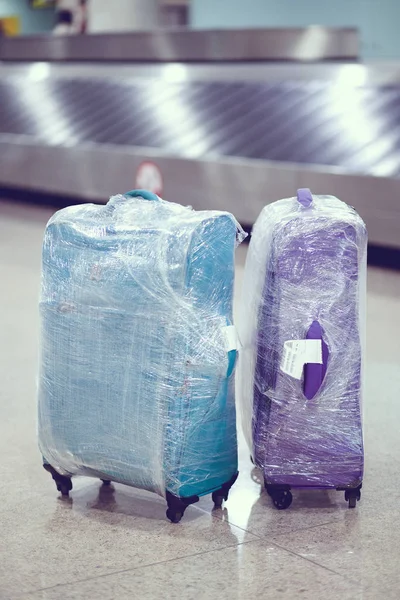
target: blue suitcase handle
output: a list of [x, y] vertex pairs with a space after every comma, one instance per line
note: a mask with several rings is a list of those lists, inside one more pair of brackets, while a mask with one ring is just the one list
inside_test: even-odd
[[108, 201], [107, 206], [108, 210], [114, 211], [117, 205], [119, 205], [125, 201], [123, 200], [128, 200], [132, 198], [138, 198], [143, 199], [149, 201], [159, 201], [160, 199], [157, 195], [149, 191], [141, 189], [135, 189], [137, 190], [132, 190], [123, 194], [119, 194], [113, 197]]
[[128, 198], [142, 198], [146, 200], [153, 201], [158, 201], [159, 197], [155, 194], [149, 191], [141, 189], [136, 189], [125, 193], [124, 196]]

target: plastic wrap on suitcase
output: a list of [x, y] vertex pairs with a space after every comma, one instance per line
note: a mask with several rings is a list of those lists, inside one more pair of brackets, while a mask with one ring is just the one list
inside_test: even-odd
[[367, 238], [365, 225], [354, 209], [332, 196], [312, 196], [306, 189], [297, 198], [283, 199], [264, 208], [253, 229], [245, 270], [239, 330], [239, 336], [242, 347], [239, 363], [238, 386], [244, 431], [255, 462], [263, 470], [267, 486], [287, 487], [354, 488], [361, 486], [363, 470], [363, 442], [361, 422], [362, 364], [364, 337]]
[[124, 483], [166, 495], [188, 498], [217, 490], [234, 478], [237, 471], [237, 454], [233, 375], [236, 355], [232, 318], [235, 248], [245, 235], [231, 214], [214, 211], [196, 212], [188, 208], [140, 193], [114, 196], [106, 206], [80, 205], [59, 211], [49, 222], [44, 238], [42, 286], [40, 307], [42, 324], [39, 390], [39, 444], [46, 464], [61, 491], [64, 484], [59, 475], [89, 475]]

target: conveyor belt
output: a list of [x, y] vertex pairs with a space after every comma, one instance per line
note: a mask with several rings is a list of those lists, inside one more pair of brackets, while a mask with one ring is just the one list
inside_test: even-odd
[[266, 83], [246, 82], [169, 82], [126, 80], [122, 82], [74, 79], [48, 80], [28, 84], [21, 76], [0, 82], [1, 111], [0, 116], [0, 133], [29, 135], [46, 144], [61, 144], [76, 145], [86, 143], [151, 147], [172, 155], [187, 158], [231, 157], [336, 166], [350, 172], [399, 177], [400, 171], [400, 87], [338, 87], [329, 83], [303, 82]]
[[367, 66], [357, 64], [311, 65], [175, 65], [122, 66], [33, 63], [24, 65], [0, 65], [0, 188], [27, 190], [105, 202], [109, 195], [135, 187], [143, 160], [152, 160], [159, 168], [163, 197], [199, 208], [230, 209], [242, 223], [252, 224], [266, 203], [292, 195], [298, 187], [309, 187], [317, 193], [331, 193], [352, 204], [367, 222], [371, 242], [400, 249], [400, 74], [397, 65]]

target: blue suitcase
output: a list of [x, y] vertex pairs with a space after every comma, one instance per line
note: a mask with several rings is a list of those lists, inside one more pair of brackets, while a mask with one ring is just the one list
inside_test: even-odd
[[231, 214], [214, 211], [196, 211], [160, 199], [144, 191], [136, 191], [111, 198], [106, 206], [82, 205], [60, 210], [49, 222], [44, 237], [41, 303], [41, 359], [39, 385], [39, 444], [45, 467], [51, 474], [60, 492], [67, 495], [72, 488], [71, 476], [76, 475], [98, 477], [107, 484], [113, 481], [152, 491], [165, 496], [168, 504], [167, 517], [174, 522], [179, 521], [188, 505], [198, 501], [200, 496], [212, 493], [215, 504], [221, 506], [237, 476], [237, 449], [233, 375], [236, 357], [232, 311], [235, 247], [244, 234]]

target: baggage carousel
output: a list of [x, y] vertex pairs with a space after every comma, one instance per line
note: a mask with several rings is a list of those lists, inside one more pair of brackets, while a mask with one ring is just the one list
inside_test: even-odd
[[256, 61], [252, 60], [134, 64], [57, 61], [7, 61], [0, 62], [0, 186], [105, 202], [109, 195], [146, 183], [167, 198], [199, 208], [218, 208], [231, 210], [243, 224], [251, 225], [265, 203], [293, 194], [298, 187], [310, 187], [314, 192], [335, 194], [355, 207], [367, 222], [371, 243], [400, 249], [400, 68], [397, 64], [364, 65], [352, 60], [303, 63]]

